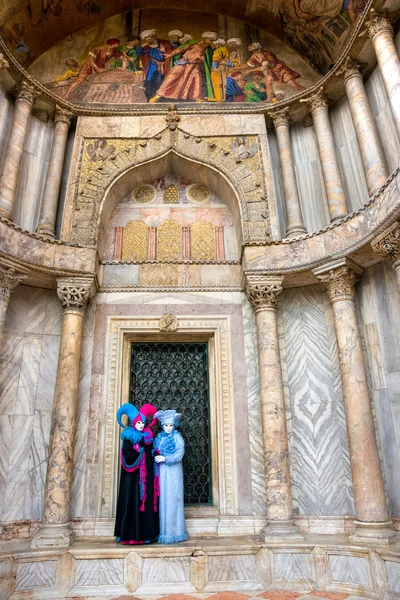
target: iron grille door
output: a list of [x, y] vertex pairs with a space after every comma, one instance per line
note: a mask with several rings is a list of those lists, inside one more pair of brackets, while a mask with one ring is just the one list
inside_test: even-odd
[[211, 454], [209, 416], [208, 347], [207, 343], [135, 343], [131, 343], [130, 400], [138, 409], [145, 403], [150, 403], [163, 410], [174, 409], [183, 414], [180, 429], [185, 441], [185, 455], [183, 461], [185, 503], [191, 505], [212, 505], [211, 468]]

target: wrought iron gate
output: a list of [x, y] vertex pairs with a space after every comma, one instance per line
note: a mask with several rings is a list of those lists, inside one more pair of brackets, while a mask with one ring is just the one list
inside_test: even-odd
[[212, 504], [211, 469], [211, 456], [209, 412], [208, 343], [139, 343], [133, 342], [131, 346], [130, 401], [138, 408], [145, 403], [153, 403], [159, 410], [174, 409], [182, 413], [180, 430], [185, 441], [185, 455], [183, 460], [185, 503], [192, 505]]

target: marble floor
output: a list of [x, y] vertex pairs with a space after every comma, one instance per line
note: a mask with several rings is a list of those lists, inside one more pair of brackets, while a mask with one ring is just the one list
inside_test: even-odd
[[[276, 590], [272, 591], [265, 591], [254, 595], [229, 591], [210, 594], [172, 594], [161, 596], [145, 596], [125, 595], [113, 597], [97, 599], [92, 597], [91, 600], [370, 600], [369, 598], [343, 593], [321, 591], [317, 590], [304, 593], [284, 590]], [[85, 600], [81, 597], [65, 598], [65, 600]]]

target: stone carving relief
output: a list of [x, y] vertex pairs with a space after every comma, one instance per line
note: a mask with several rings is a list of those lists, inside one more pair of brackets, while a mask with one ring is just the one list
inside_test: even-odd
[[85, 311], [90, 298], [91, 287], [93, 283], [93, 279], [81, 278], [63, 278], [57, 280], [57, 294], [64, 310], [70, 310]]
[[280, 295], [283, 289], [282, 285], [283, 277], [279, 278], [261, 274], [254, 274], [247, 272], [245, 275], [245, 290], [249, 301], [255, 310], [272, 309], [276, 309], [278, 305]]
[[[173, 150], [184, 157], [214, 168], [227, 178], [236, 192], [240, 205], [244, 243], [266, 243], [269, 239], [269, 223], [266, 196], [265, 179], [260, 154], [258, 139], [256, 135], [243, 136], [244, 143], [237, 144], [237, 136], [228, 136], [204, 137], [194, 136], [178, 128], [171, 133], [167, 125], [162, 131], [147, 139], [128, 139], [124, 138], [104, 139], [84, 139], [82, 143], [80, 163], [80, 173], [75, 185], [75, 194], [71, 222], [70, 241], [84, 245], [96, 245], [97, 241], [100, 217], [100, 207], [108, 187], [122, 175], [136, 166], [149, 162]], [[243, 153], [247, 158], [236, 158]]]
[[375, 253], [387, 259], [392, 260], [396, 260], [400, 258], [400, 224], [397, 220], [393, 225], [377, 238], [371, 245]]
[[177, 331], [177, 330], [179, 326], [179, 322], [176, 316], [170, 314], [166, 314], [160, 319], [159, 323], [159, 327], [160, 331], [168, 331], [172, 332]]

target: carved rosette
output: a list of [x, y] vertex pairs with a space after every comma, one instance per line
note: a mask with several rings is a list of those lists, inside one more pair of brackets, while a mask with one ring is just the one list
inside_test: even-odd
[[329, 298], [332, 303], [341, 300], [354, 298], [354, 290], [355, 284], [359, 279], [359, 275], [352, 269], [349, 266], [345, 265], [338, 268], [329, 270], [328, 272], [319, 274], [317, 275], [318, 279], [326, 285]]
[[278, 278], [260, 274], [246, 274], [245, 285], [245, 291], [249, 301], [256, 312], [263, 310], [276, 310], [279, 301], [279, 297], [282, 291], [282, 284], [283, 278]]
[[289, 107], [284, 107], [284, 108], [277, 110], [273, 111], [269, 111], [268, 113], [272, 120], [274, 124], [275, 129], [276, 128], [280, 126], [286, 126], [288, 127], [291, 121], [289, 114]]
[[3, 53], [0, 52], [0, 71], [5, 69], [9, 68], [9, 63], [3, 54]]
[[347, 57], [344, 63], [341, 68], [337, 71], [337, 75], [342, 75], [345, 82], [352, 77], [358, 77], [363, 78], [360, 72], [358, 63], [354, 61], [349, 57]]
[[33, 84], [26, 80], [24, 80], [20, 85], [17, 90], [16, 98], [16, 102], [23, 102], [33, 107], [35, 100], [40, 94], [36, 89]]
[[83, 312], [86, 310], [91, 294], [91, 288], [93, 281], [92, 279], [82, 278], [70, 278], [66, 279], [62, 278], [57, 280], [57, 294], [61, 302], [64, 311], [74, 311]]
[[397, 221], [387, 230], [372, 242], [371, 245], [375, 253], [384, 258], [394, 261], [400, 260], [400, 222]]
[[64, 123], [69, 127], [74, 116], [73, 113], [61, 107], [57, 106], [56, 105], [56, 110], [54, 118], [54, 124], [58, 123], [59, 122]]
[[308, 106], [311, 113], [315, 110], [319, 108], [323, 108], [328, 109], [328, 99], [325, 93], [323, 86], [321, 86], [320, 89], [309, 97], [304, 99], [301, 99], [300, 102], [305, 102]]
[[27, 277], [27, 273], [20, 272], [16, 268], [9, 266], [0, 265], [0, 297], [3, 301], [6, 300], [8, 301], [14, 289]]
[[389, 19], [384, 15], [379, 14], [373, 9], [371, 9], [370, 18], [366, 21], [364, 25], [364, 29], [363, 33], [367, 32], [372, 42], [375, 37], [383, 33], [388, 33], [393, 39], [394, 33], [393, 28]]

